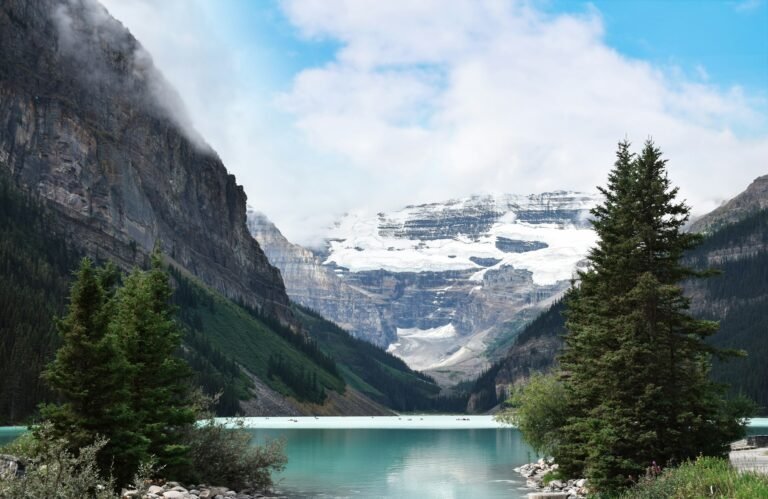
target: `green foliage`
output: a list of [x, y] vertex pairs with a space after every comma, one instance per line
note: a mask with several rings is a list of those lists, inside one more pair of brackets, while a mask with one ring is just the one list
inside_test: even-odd
[[649, 140], [638, 157], [631, 153], [627, 142], [620, 143], [615, 166], [609, 177], [604, 203], [593, 209], [593, 225], [600, 239], [589, 255], [589, 269], [579, 274], [580, 287], [571, 291], [567, 299], [567, 334], [560, 362], [566, 394], [568, 418], [561, 432], [562, 440], [553, 453], [564, 472], [572, 476], [584, 474], [598, 490], [615, 490], [628, 484], [631, 476], [638, 477], [651, 462], [680, 462], [700, 454], [723, 455], [729, 442], [743, 434], [743, 406], [726, 404], [720, 387], [709, 380], [710, 355], [717, 352], [704, 341], [718, 328], [715, 322], [694, 319], [688, 314], [689, 300], [682, 295], [681, 280], [701, 275], [680, 263], [682, 255], [700, 242], [701, 236], [681, 232], [688, 218], [688, 207], [676, 201], [677, 189], [671, 186], [660, 151]]
[[65, 317], [56, 323], [62, 344], [44, 375], [51, 389], [61, 397], [63, 403], [44, 407], [43, 416], [51, 422], [56, 435], [69, 443], [72, 453], [89, 445], [100, 437], [109, 438], [99, 453], [99, 463], [103, 472], [115, 466], [120, 480], [129, 479], [146, 453], [147, 438], [142, 433], [130, 400], [129, 365], [120, 343], [119, 332], [110, 329], [110, 317], [116, 305], [99, 278], [109, 274], [95, 272], [89, 259], [83, 259], [71, 292], [70, 302]]
[[703, 268], [707, 266], [707, 256], [734, 253], [740, 254], [739, 258], [715, 261], [713, 266], [720, 273], [700, 285], [693, 286], [691, 292], [697, 296], [697, 302], [707, 318], [720, 319], [720, 330], [711, 339], [711, 344], [723, 348], [748, 351], [748, 357], [731, 362], [715, 360], [712, 371], [713, 379], [730, 385], [732, 395], [743, 394], [755, 400], [765, 411], [768, 406], [768, 364], [764, 360], [768, 354], [768, 251], [754, 249], [768, 246], [768, 210], [759, 210], [738, 222], [723, 226], [705, 238], [702, 245], [689, 253], [687, 259], [694, 267]]
[[0, 425], [27, 419], [41, 401], [50, 399], [50, 394], [40, 377], [40, 372], [53, 356], [57, 345], [57, 336], [52, 317], [62, 313], [69, 284], [70, 271], [77, 265], [80, 256], [58, 236], [47, 212], [37, 200], [19, 191], [4, 173], [0, 173]]
[[302, 366], [297, 367], [287, 363], [281, 355], [271, 356], [268, 361], [267, 374], [268, 378], [273, 380], [278, 379], [296, 393], [301, 400], [305, 400], [317, 404], [321, 404], [325, 401], [326, 395], [324, 388], [318, 384], [316, 372], [311, 373]]
[[567, 477], [558, 469], [554, 470], [551, 470], [545, 473], [542, 477], [542, 482], [544, 485], [548, 485], [552, 482], [556, 480], [567, 481]]
[[186, 444], [190, 449], [190, 458], [192, 462], [193, 475], [189, 478], [198, 483], [227, 484], [228, 487], [239, 489], [250, 488], [260, 490], [268, 489], [273, 485], [271, 474], [283, 470], [287, 461], [284, 451], [284, 442], [280, 440], [269, 441], [262, 445], [253, 445], [251, 432], [244, 428], [241, 421], [237, 421], [234, 428], [228, 427], [211, 419], [189, 431]]
[[481, 373], [472, 385], [470, 391], [474, 396], [474, 412], [484, 412], [489, 410], [496, 406], [499, 402], [497, 393], [496, 382], [497, 376], [504, 363], [500, 361], [495, 363], [489, 368]]
[[497, 420], [517, 427], [523, 435], [526, 441], [537, 453], [551, 455], [557, 450], [562, 438], [561, 431], [566, 422], [568, 416], [567, 401], [567, 393], [562, 382], [556, 374], [534, 374], [525, 385], [514, 390], [508, 402], [509, 406], [496, 416]]
[[241, 412], [240, 401], [249, 397], [249, 389], [252, 385], [251, 381], [242, 371], [235, 361], [213, 345], [204, 333], [185, 324], [184, 346], [188, 347], [181, 350], [180, 355], [187, 363], [193, 371], [192, 385], [201, 387], [205, 394], [209, 396], [219, 395], [214, 409], [217, 416], [226, 417], [238, 416]]
[[686, 461], [677, 467], [665, 469], [658, 477], [648, 476], [641, 479], [639, 483], [622, 494], [621, 499], [656, 499], [660, 498], [677, 499], [700, 498], [735, 499], [748, 499], [768, 497], [768, 476], [754, 472], [745, 471], [739, 472], [731, 466], [727, 459], [708, 457], [700, 457], [693, 461]]
[[88, 259], [84, 259], [72, 288], [67, 314], [57, 325], [63, 343], [44, 375], [51, 387], [61, 398], [61, 404], [45, 406], [43, 412], [57, 436], [67, 441], [71, 452], [84, 448], [99, 438], [108, 438], [98, 454], [99, 467], [105, 475], [111, 469], [119, 483], [124, 484], [151, 455], [169, 474], [179, 473], [188, 466], [187, 448], [179, 442], [182, 433], [195, 422], [188, 382], [189, 368], [173, 354], [180, 347], [181, 334], [173, 318], [173, 310], [169, 303], [171, 288], [161, 265], [160, 254], [154, 253], [151, 271], [143, 272], [135, 270], [126, 278], [123, 286], [118, 287], [119, 275], [115, 268], [108, 266], [96, 271]]
[[321, 350], [336, 360], [346, 381], [353, 387], [379, 403], [399, 411], [411, 412], [415, 411], [456, 412], [464, 412], [467, 404], [467, 395], [463, 393], [451, 396], [439, 396], [440, 390], [432, 377], [411, 369], [400, 359], [388, 353], [379, 347], [352, 336], [346, 331], [308, 308], [294, 305], [294, 313], [306, 328]]
[[52, 428], [47, 424], [38, 429], [37, 436], [21, 437], [22, 443], [2, 449], [5, 453], [11, 450], [18, 452], [15, 456], [24, 458], [27, 468], [25, 475], [18, 477], [8, 477], [0, 480], [0, 497], [7, 499], [49, 498], [53, 499], [81, 499], [86, 497], [96, 499], [114, 499], [114, 481], [110, 478], [104, 479], [100, 476], [97, 456], [103, 451], [107, 440], [100, 439], [74, 453], [70, 449], [67, 441], [57, 438]]
[[269, 358], [281, 356], [291, 370], [300, 372], [302, 368], [308, 373], [310, 381], [316, 376], [318, 386], [322, 386], [325, 391], [332, 390], [342, 393], [346, 385], [338, 372], [334, 362], [303, 334], [294, 332], [276, 321], [264, 317], [256, 311], [227, 299], [176, 269], [170, 268], [170, 274], [176, 284], [175, 303], [182, 309], [181, 317], [189, 330], [204, 332], [206, 341], [212, 349], [227, 353], [228, 358], [282, 394], [292, 396], [300, 400], [307, 400], [277, 377], [269, 378], [268, 372]]
[[178, 443], [180, 433], [196, 420], [191, 406], [189, 378], [191, 374], [189, 367], [183, 360], [173, 355], [181, 346], [181, 332], [174, 319], [174, 309], [170, 306], [171, 288], [159, 252], [154, 251], [151, 269], [145, 272], [135, 270], [125, 279], [124, 284], [117, 292], [109, 328], [117, 339], [129, 365], [123, 374], [128, 384], [131, 417], [139, 423], [138, 432], [149, 442], [144, 452], [156, 458], [159, 465], [171, 474], [187, 466], [186, 448]]

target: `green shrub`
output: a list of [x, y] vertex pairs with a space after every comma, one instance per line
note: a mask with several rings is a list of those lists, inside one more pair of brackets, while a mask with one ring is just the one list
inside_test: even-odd
[[555, 374], [543, 374], [537, 373], [532, 376], [524, 387], [515, 389], [508, 402], [510, 406], [495, 417], [499, 421], [516, 426], [521, 432], [524, 438], [536, 452], [552, 455], [559, 444], [561, 435], [560, 431], [566, 420], [567, 414], [566, 393], [562, 384]]
[[689, 461], [675, 468], [666, 469], [657, 477], [645, 477], [637, 485], [623, 493], [620, 497], [624, 499], [655, 499], [662, 498], [677, 499], [700, 498], [741, 499], [751, 499], [763, 497], [768, 497], [768, 477], [754, 472], [735, 470], [726, 459], [709, 457], [700, 457], [693, 461]]
[[542, 483], [545, 485], [549, 485], [552, 481], [559, 480], [563, 481], [568, 479], [561, 471], [556, 469], [557, 470], [551, 470], [545, 473], [542, 477]]
[[25, 459], [27, 466], [24, 476], [0, 478], [0, 497], [4, 499], [29, 499], [33, 498], [72, 499], [90, 498], [97, 499], [114, 499], [114, 481], [110, 478], [101, 480], [96, 457], [99, 451], [104, 447], [106, 440], [100, 439], [88, 446], [81, 448], [77, 455], [71, 453], [65, 440], [53, 438], [50, 425], [45, 425], [38, 429], [35, 435], [29, 434], [23, 436], [3, 449], [3, 452], [13, 452], [16, 456]]
[[280, 440], [269, 441], [263, 446], [251, 445], [252, 434], [243, 427], [242, 421], [237, 421], [234, 428], [229, 427], [210, 419], [203, 424], [198, 425], [189, 432], [187, 444], [190, 450], [189, 455], [192, 464], [193, 476], [189, 478], [195, 482], [226, 486], [239, 490], [246, 488], [261, 490], [269, 489], [273, 484], [271, 473], [283, 470], [287, 461], [284, 451], [284, 442]]

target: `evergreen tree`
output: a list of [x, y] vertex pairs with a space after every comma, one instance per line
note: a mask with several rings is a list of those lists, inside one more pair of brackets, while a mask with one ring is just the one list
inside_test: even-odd
[[554, 455], [567, 474], [585, 474], [594, 486], [609, 491], [623, 486], [638, 476], [654, 461], [660, 464], [676, 462], [704, 453], [711, 456], [725, 453], [728, 444], [743, 432], [741, 408], [724, 402], [721, 387], [709, 381], [710, 356], [716, 352], [703, 341], [717, 329], [717, 323], [693, 319], [688, 313], [689, 302], [678, 283], [684, 278], [703, 276], [680, 264], [683, 253], [698, 244], [701, 237], [681, 231], [688, 218], [689, 208], [676, 200], [678, 189], [671, 186], [660, 150], [649, 140], [639, 156], [631, 154], [627, 141], [619, 144], [615, 166], [602, 193], [606, 200], [592, 211], [599, 244], [589, 253], [589, 269], [579, 274], [580, 285], [568, 294], [566, 347], [560, 359], [570, 417], [562, 431], [562, 442]]
[[180, 434], [194, 422], [195, 416], [191, 405], [189, 380], [191, 373], [187, 363], [173, 354], [181, 345], [181, 331], [173, 318], [175, 311], [170, 302], [172, 291], [167, 275], [163, 268], [161, 254], [156, 251], [152, 257], [152, 268], [146, 272], [135, 270], [127, 277], [125, 284], [116, 295], [116, 316], [111, 325], [115, 335], [119, 337], [129, 365], [130, 405], [133, 413], [140, 426], [140, 432], [149, 440], [148, 453], [156, 457], [159, 465], [164, 466], [168, 472], [181, 471], [188, 463], [187, 456], [188, 448], [180, 443], [182, 439]]
[[100, 436], [108, 438], [108, 442], [99, 454], [99, 463], [103, 472], [108, 472], [113, 468], [119, 480], [127, 480], [145, 455], [146, 440], [137, 432], [136, 420], [131, 412], [127, 379], [128, 365], [116, 337], [108, 328], [111, 304], [100, 278], [108, 274], [95, 271], [89, 259], [83, 259], [71, 292], [70, 302], [65, 317], [57, 322], [57, 328], [62, 344], [44, 374], [49, 386], [62, 398], [62, 404], [43, 406], [43, 416], [51, 421], [57, 434], [68, 442], [73, 452], [91, 444]]

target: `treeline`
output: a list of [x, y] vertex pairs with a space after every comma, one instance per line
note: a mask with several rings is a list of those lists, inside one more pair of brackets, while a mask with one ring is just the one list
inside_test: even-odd
[[712, 372], [714, 379], [729, 385], [732, 394], [745, 394], [759, 404], [762, 414], [768, 414], [768, 365], [765, 361], [768, 356], [768, 249], [768, 210], [760, 210], [735, 223], [721, 227], [714, 233], [706, 237], [702, 245], [690, 253], [688, 257], [699, 268], [707, 267], [707, 256], [711, 254], [719, 255], [744, 251], [748, 256], [739, 256], [714, 265], [720, 274], [708, 279], [693, 291], [698, 295], [696, 307], [708, 318], [721, 320], [719, 331], [711, 339], [712, 344], [722, 348], [740, 349], [747, 352], [746, 358], [714, 362]]
[[52, 357], [58, 342], [52, 317], [63, 312], [72, 270], [76, 267], [80, 254], [66, 244], [64, 238], [57, 235], [50, 216], [40, 201], [16, 188], [1, 166], [0, 178], [0, 425], [24, 420], [34, 413], [39, 403], [50, 399], [51, 395], [40, 378], [40, 372]]
[[252, 383], [242, 368], [246, 368], [264, 381], [273, 389], [302, 401], [321, 403], [325, 398], [327, 389], [343, 391], [344, 384], [333, 359], [321, 351], [313, 340], [302, 333], [293, 331], [276, 320], [265, 316], [242, 302], [238, 304], [217, 295], [174, 267], [170, 272], [176, 284], [174, 299], [180, 310], [179, 315], [187, 331], [188, 345], [205, 356], [205, 361], [188, 358], [192, 367], [206, 368], [205, 373], [197, 378], [207, 393], [221, 392], [220, 411], [231, 410], [238, 406], [235, 397], [246, 398]]
[[[35, 417], [39, 403], [51, 400], [52, 394], [41, 380], [40, 373], [51, 359], [59, 343], [53, 319], [63, 313], [73, 274], [83, 254], [58, 233], [53, 216], [40, 199], [19, 189], [1, 167], [0, 172], [0, 425], [23, 422]], [[222, 416], [234, 416], [239, 410], [238, 400], [247, 394], [248, 379], [244, 374], [234, 375], [231, 361], [222, 361], [223, 354], [201, 335], [199, 314], [190, 313], [185, 305], [194, 291], [188, 287], [181, 286], [176, 289], [174, 301], [180, 321], [185, 325], [185, 346], [176, 353], [193, 365], [192, 383], [203, 388], [210, 395], [221, 393], [215, 413]], [[213, 306], [209, 295], [201, 294], [191, 298], [206, 306]]]
[[341, 379], [340, 375], [333, 357], [323, 352], [312, 338], [300, 333], [295, 332], [283, 324], [276, 318], [264, 315], [259, 311], [241, 302], [240, 306], [255, 318], [266, 325], [274, 332], [312, 360], [320, 367], [337, 378]]
[[326, 398], [326, 393], [324, 387], [318, 383], [317, 376], [315, 372], [308, 371], [304, 366], [299, 366], [286, 362], [283, 356], [279, 355], [273, 355], [269, 358], [267, 370], [267, 377], [274, 379], [278, 379], [285, 384], [302, 400], [318, 404], [322, 404]]
[[216, 304], [212, 296], [196, 286], [175, 267], [169, 266], [168, 271], [175, 285], [172, 300], [177, 310], [177, 315], [184, 329], [184, 346], [179, 353], [187, 362], [194, 371], [193, 383], [201, 388], [207, 396], [218, 396], [214, 409], [215, 413], [222, 417], [241, 415], [240, 401], [249, 397], [249, 389], [252, 383], [235, 361], [215, 346], [206, 335], [200, 309], [213, 310]]
[[294, 304], [294, 311], [322, 350], [334, 358], [347, 373], [345, 378], [350, 385], [361, 391], [374, 400], [397, 411], [410, 412], [465, 412], [468, 398], [466, 393], [444, 396], [440, 396], [440, 388], [430, 376], [411, 369], [401, 360], [379, 347], [350, 335], [346, 330], [327, 320], [311, 309]]
[[470, 391], [473, 397], [473, 403], [472, 412], [479, 413], [488, 411], [500, 403], [496, 389], [496, 379], [499, 372], [503, 366], [503, 361], [498, 361], [493, 364], [487, 369], [482, 372], [474, 382]]
[[207, 396], [216, 397], [214, 408], [216, 415], [223, 417], [241, 415], [240, 400], [248, 397], [248, 380], [234, 361], [226, 356], [213, 346], [203, 333], [197, 330], [185, 328], [184, 343], [188, 348], [182, 347], [180, 354], [194, 372], [192, 380], [194, 386], [199, 386]]
[[324, 326], [328, 329], [332, 330], [338, 337], [351, 344], [362, 353], [375, 358], [383, 364], [399, 371], [407, 372], [417, 377], [426, 382], [436, 384], [434, 378], [422, 372], [411, 369], [402, 359], [390, 353], [378, 346], [361, 339], [356, 338], [333, 322], [329, 321], [319, 313], [311, 308], [302, 306], [294, 303], [294, 307], [303, 313], [315, 319], [325, 323]]

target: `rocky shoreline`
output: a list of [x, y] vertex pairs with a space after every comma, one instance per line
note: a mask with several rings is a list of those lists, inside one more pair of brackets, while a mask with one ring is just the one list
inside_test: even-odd
[[184, 487], [180, 483], [171, 481], [160, 485], [149, 485], [141, 488], [143, 490], [135, 489], [123, 489], [120, 495], [121, 499], [277, 499], [283, 497], [279, 495], [264, 495], [248, 489], [238, 492], [226, 487], [201, 485]]
[[556, 471], [559, 468], [557, 464], [542, 458], [536, 462], [527, 464], [514, 469], [514, 471], [522, 475], [526, 480], [527, 487], [534, 489], [544, 497], [556, 497], [560, 496], [564, 499], [583, 499], [587, 497], [588, 491], [586, 479], [572, 479], [567, 481], [558, 479], [552, 480], [547, 484], [544, 483], [544, 477], [547, 473]]

